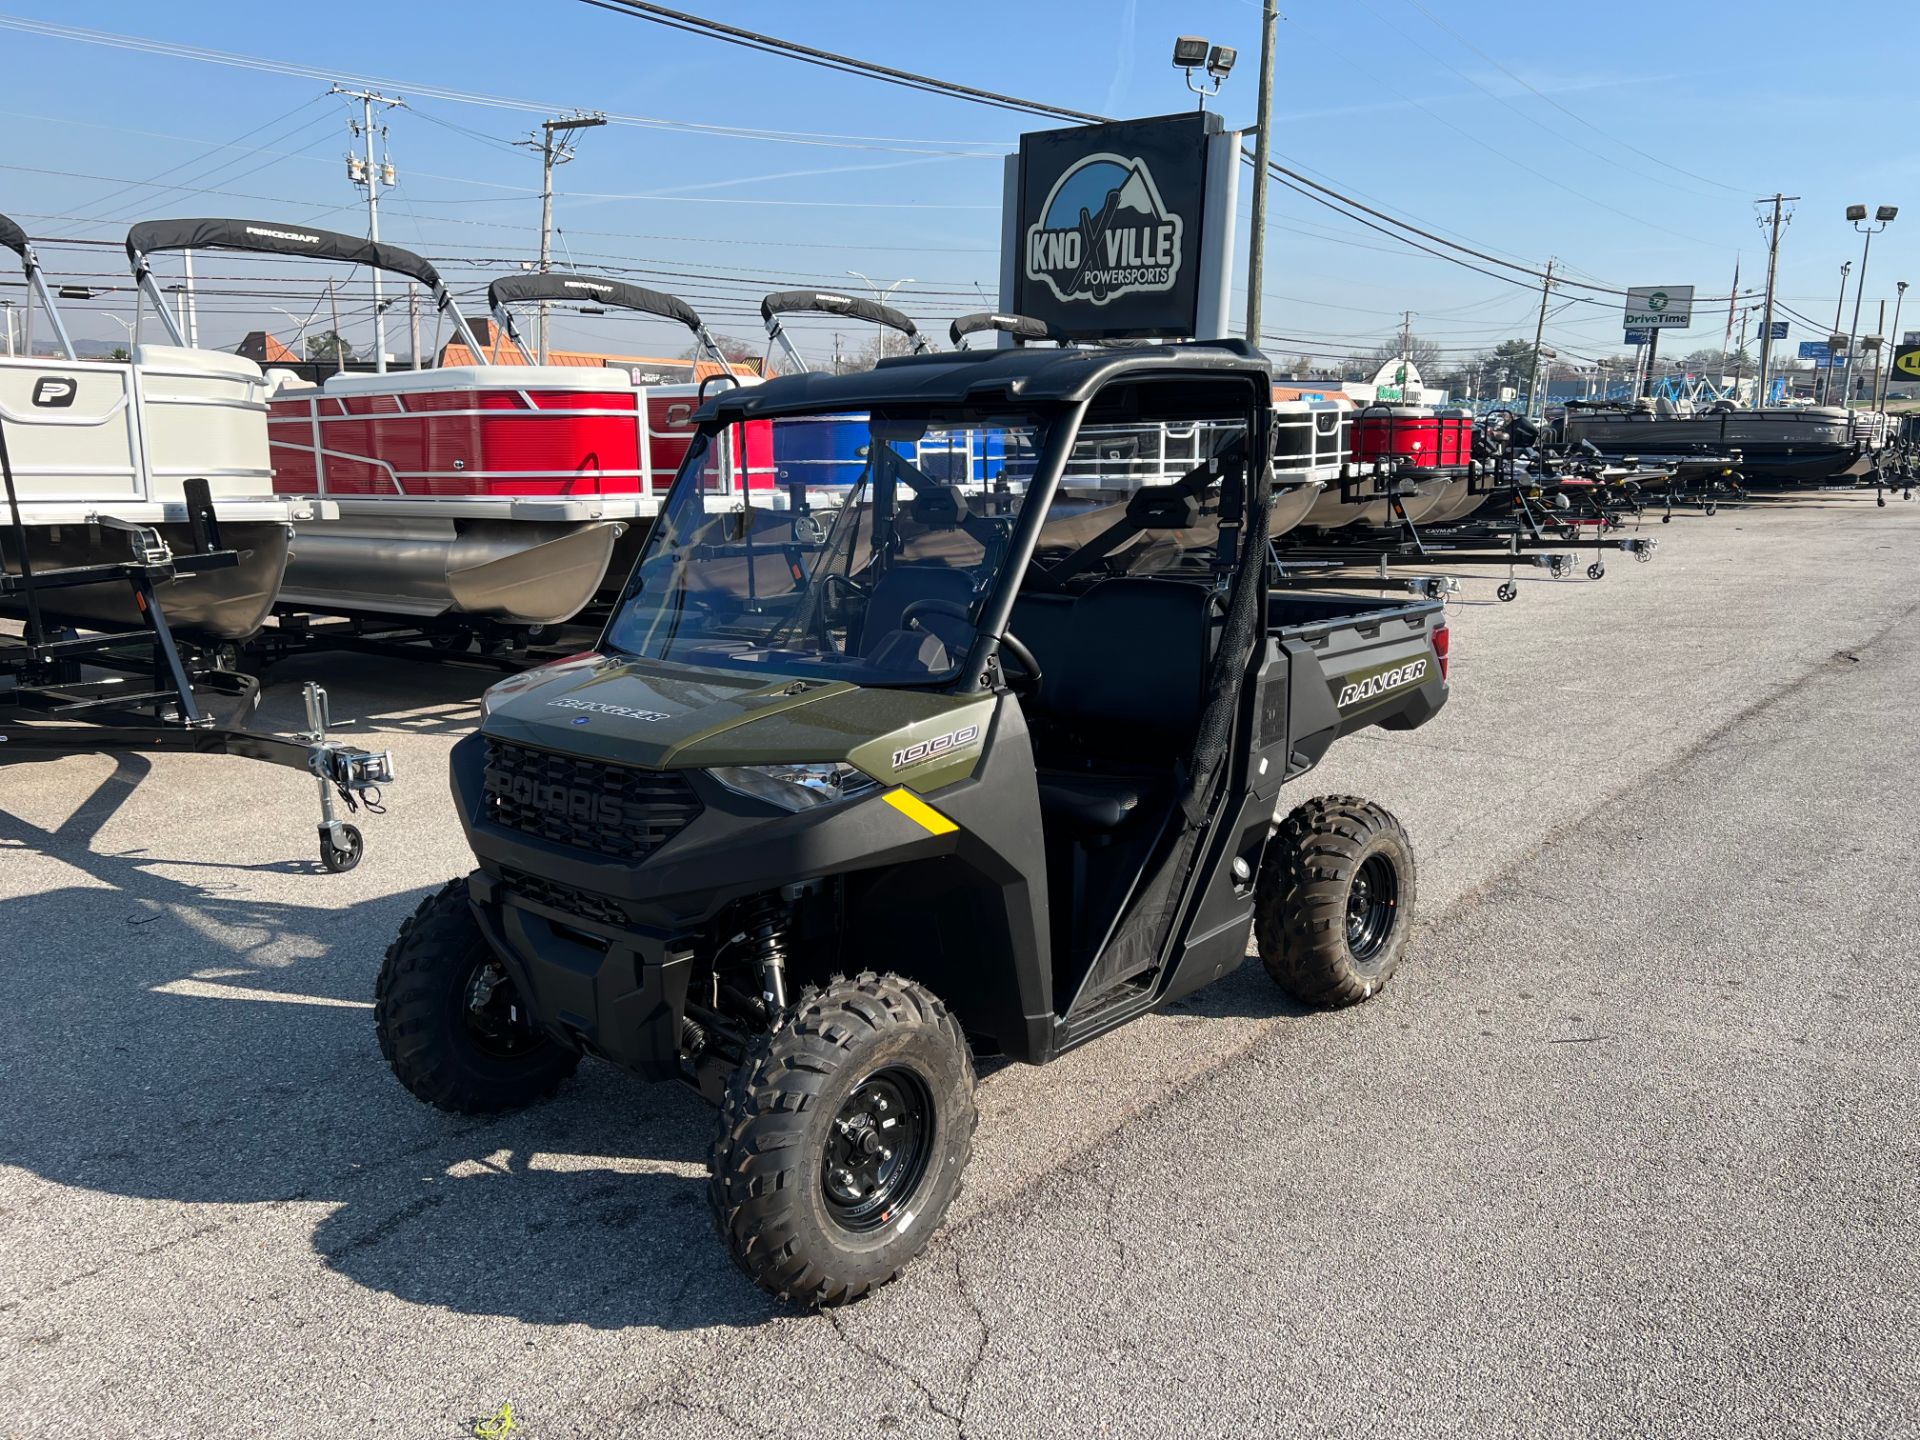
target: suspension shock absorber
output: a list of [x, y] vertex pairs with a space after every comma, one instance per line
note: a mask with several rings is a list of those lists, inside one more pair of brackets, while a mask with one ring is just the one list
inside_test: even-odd
[[768, 894], [757, 901], [746, 928], [759, 971], [762, 994], [770, 1022], [777, 1023], [787, 1004], [785, 971], [787, 955], [787, 934], [791, 909], [779, 895]]

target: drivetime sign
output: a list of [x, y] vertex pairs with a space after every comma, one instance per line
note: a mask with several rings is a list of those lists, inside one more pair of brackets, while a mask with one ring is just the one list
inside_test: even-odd
[[1047, 322], [1075, 339], [1174, 338], [1220, 333], [1208, 310], [1210, 274], [1225, 274], [1221, 248], [1231, 253], [1231, 202], [1220, 222], [1221, 199], [1237, 185], [1237, 165], [1223, 158], [1224, 122], [1215, 114], [1202, 112], [1025, 134], [1009, 178], [1002, 305], [1019, 314]]
[[1631, 288], [1628, 292], [1624, 309], [1624, 329], [1637, 329], [1686, 328], [1690, 323], [1694, 286], [1649, 286]]

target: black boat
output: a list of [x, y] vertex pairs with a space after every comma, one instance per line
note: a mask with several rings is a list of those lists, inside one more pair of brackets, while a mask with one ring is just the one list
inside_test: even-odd
[[1874, 469], [1880, 445], [1880, 416], [1853, 413], [1838, 407], [1774, 407], [1745, 411], [1725, 402], [1686, 416], [1667, 405], [1630, 407], [1616, 403], [1569, 402], [1561, 428], [1561, 438], [1569, 447], [1584, 441], [1606, 457], [1650, 457], [1721, 456], [1737, 451], [1748, 484], [1814, 484], [1867, 475]]

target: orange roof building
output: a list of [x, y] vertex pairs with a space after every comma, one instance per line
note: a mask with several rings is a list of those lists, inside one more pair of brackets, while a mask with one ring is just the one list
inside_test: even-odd
[[264, 367], [294, 365], [301, 363], [301, 357], [269, 332], [259, 330], [248, 333], [234, 350], [236, 354], [254, 361]]

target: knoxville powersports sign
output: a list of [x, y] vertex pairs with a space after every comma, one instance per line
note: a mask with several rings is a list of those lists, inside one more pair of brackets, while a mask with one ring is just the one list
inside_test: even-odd
[[1012, 310], [1052, 324], [1075, 339], [1183, 337], [1200, 333], [1198, 308], [1207, 205], [1209, 139], [1223, 129], [1219, 117], [1208, 112], [1024, 134], [1018, 159], [1018, 217], [1010, 237], [1017, 247]]

